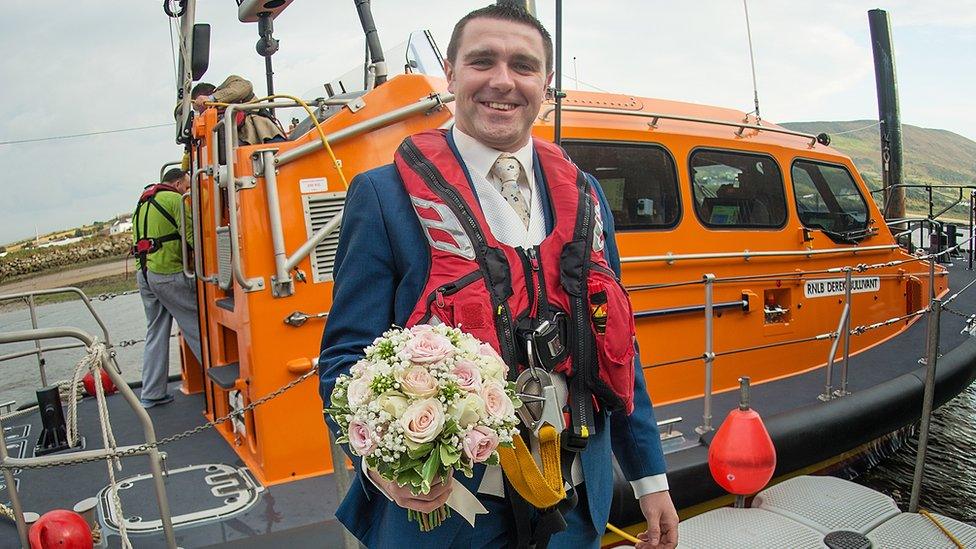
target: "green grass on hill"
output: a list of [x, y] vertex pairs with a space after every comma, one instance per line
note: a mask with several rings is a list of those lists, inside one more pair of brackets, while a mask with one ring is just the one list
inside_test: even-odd
[[[71, 285], [80, 289], [91, 299], [95, 299], [102, 294], [117, 294], [138, 289], [134, 272], [126, 275], [115, 275], [81, 282]], [[34, 297], [37, 305], [55, 303], [78, 299], [76, 294], [70, 293], [46, 295]], [[25, 301], [16, 301], [0, 303], [0, 310], [11, 310], [28, 307]]]
[[[942, 185], [946, 184], [967, 185], [976, 184], [976, 142], [946, 130], [924, 128], [903, 124], [904, 184]], [[880, 137], [878, 126], [867, 120], [838, 122], [826, 121], [786, 123], [780, 125], [794, 130], [815, 134], [825, 132], [831, 135], [831, 146], [850, 157], [868, 186], [873, 190], [881, 188]], [[928, 193], [926, 189], [908, 188], [906, 192], [906, 206], [909, 212], [920, 215], [928, 215]], [[960, 196], [958, 190], [934, 190], [933, 197], [936, 212], [948, 206]], [[950, 210], [951, 217], [968, 219], [968, 191], [964, 191], [962, 202]], [[880, 192], [876, 196], [880, 204]]]

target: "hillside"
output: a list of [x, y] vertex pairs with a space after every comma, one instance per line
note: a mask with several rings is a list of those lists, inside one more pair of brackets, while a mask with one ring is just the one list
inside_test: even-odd
[[[924, 128], [903, 124], [904, 174], [905, 183], [920, 184], [976, 184], [976, 142], [954, 133], [944, 130]], [[881, 188], [880, 147], [879, 131], [877, 126], [864, 127], [872, 124], [870, 120], [831, 122], [827, 121], [783, 123], [784, 127], [812, 134], [825, 132], [831, 135], [831, 146], [851, 157], [855, 165], [871, 189]], [[909, 188], [906, 192], [909, 213], [928, 214], [927, 190]], [[958, 191], [936, 191], [936, 211], [948, 205], [958, 197]], [[965, 206], [960, 205], [952, 210], [953, 217], [968, 218]], [[963, 202], [967, 205], [969, 193], [964, 191]]]

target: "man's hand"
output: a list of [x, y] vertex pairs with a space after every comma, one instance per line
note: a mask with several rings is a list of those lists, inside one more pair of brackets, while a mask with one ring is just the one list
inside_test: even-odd
[[429, 493], [414, 495], [409, 487], [400, 487], [396, 482], [388, 481], [377, 472], [367, 467], [366, 472], [374, 483], [378, 486], [401, 507], [425, 513], [432, 512], [445, 504], [452, 491], [453, 483], [450, 476], [446, 482], [440, 482], [432, 485]]
[[678, 517], [668, 491], [663, 491], [644, 495], [639, 500], [640, 507], [647, 522], [647, 530], [637, 536], [641, 543], [636, 544], [635, 549], [651, 549], [660, 548], [673, 549], [678, 543]]

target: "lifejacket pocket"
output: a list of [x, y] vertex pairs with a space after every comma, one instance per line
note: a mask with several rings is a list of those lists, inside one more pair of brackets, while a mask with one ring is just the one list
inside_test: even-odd
[[628, 415], [633, 409], [634, 361], [636, 355], [634, 338], [635, 326], [632, 308], [627, 292], [617, 279], [613, 272], [598, 264], [591, 262], [587, 284], [587, 296], [591, 328], [594, 336], [599, 367], [599, 378], [619, 399]]
[[485, 293], [484, 278], [480, 270], [476, 270], [458, 279], [435, 288], [426, 298], [426, 313], [419, 319], [418, 324], [431, 323], [443, 323], [453, 327], [457, 327], [483, 340], [481, 333], [483, 329], [494, 330], [492, 312], [484, 303], [483, 297]]

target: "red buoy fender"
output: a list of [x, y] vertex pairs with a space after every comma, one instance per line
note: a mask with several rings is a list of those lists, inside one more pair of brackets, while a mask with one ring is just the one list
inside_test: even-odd
[[93, 549], [93, 542], [90, 528], [84, 518], [79, 514], [69, 510], [57, 509], [48, 512], [41, 516], [31, 527], [29, 533], [29, 540], [31, 549]]
[[[109, 376], [103, 369], [99, 368], [100, 377], [103, 389], [106, 395], [112, 394], [116, 392], [117, 388]], [[95, 396], [96, 392], [94, 377], [92, 373], [88, 372], [83, 378], [83, 383], [86, 393], [90, 396]]]
[[751, 495], [761, 490], [771, 479], [776, 467], [776, 455], [775, 448], [759, 414], [754, 410], [733, 409], [729, 414], [715, 435], [709, 447], [708, 458], [709, 468], [714, 479], [724, 490], [736, 495]]

